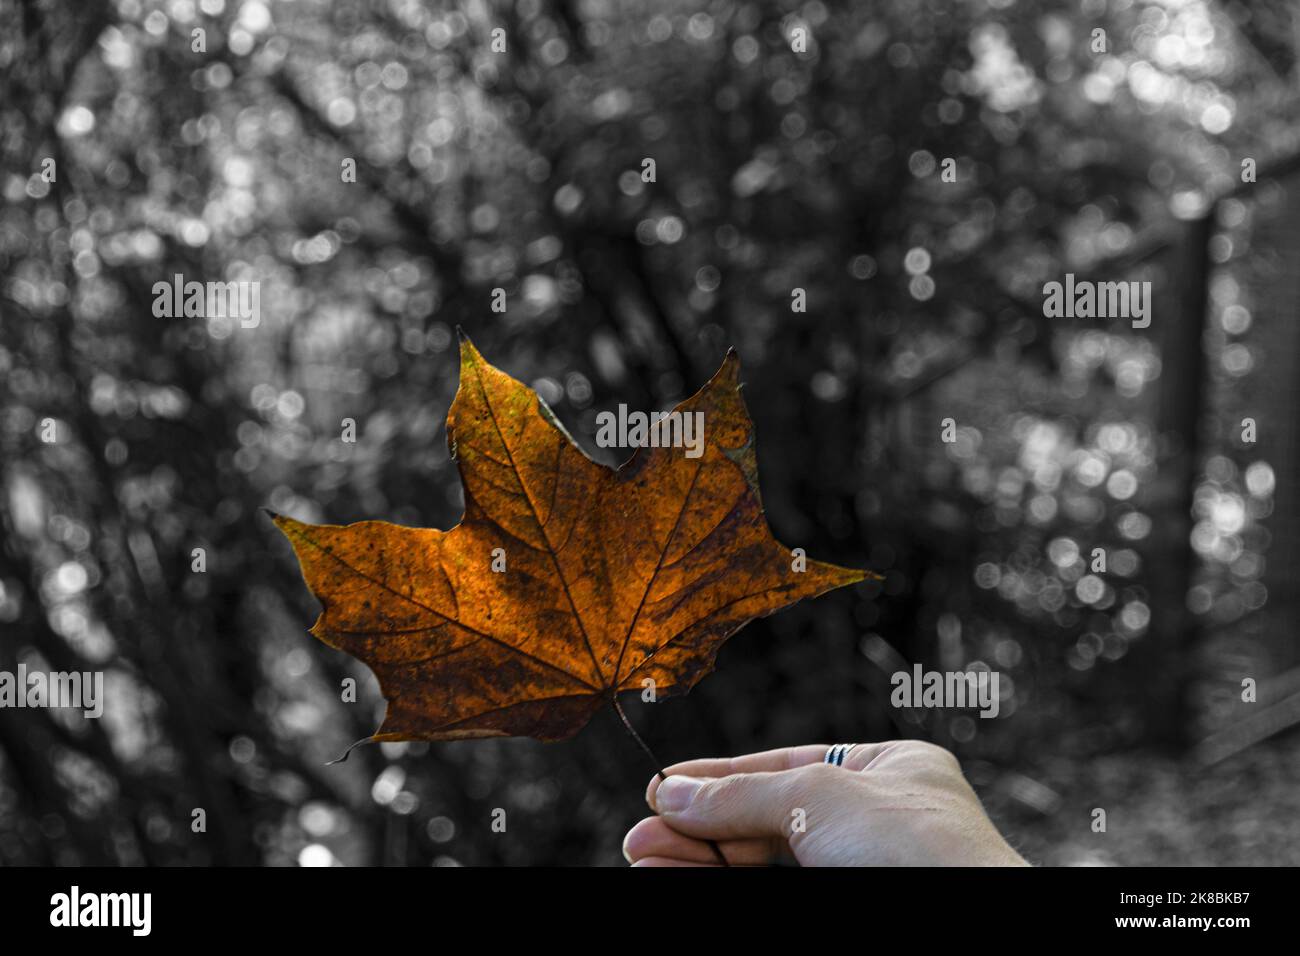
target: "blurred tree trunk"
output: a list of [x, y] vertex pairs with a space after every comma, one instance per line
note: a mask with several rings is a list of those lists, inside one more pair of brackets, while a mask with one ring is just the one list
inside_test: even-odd
[[1293, 172], [1282, 183], [1280, 204], [1261, 203], [1254, 231], [1253, 245], [1267, 258], [1254, 308], [1260, 353], [1257, 394], [1266, 397], [1266, 404], [1244, 410], [1241, 415], [1255, 417], [1259, 428], [1259, 443], [1248, 458], [1269, 463], [1275, 478], [1273, 510], [1263, 521], [1270, 534], [1263, 579], [1268, 595], [1263, 624], [1263, 641], [1268, 673], [1249, 676], [1268, 676], [1300, 663], [1300, 644], [1293, 629], [1296, 618], [1296, 583], [1300, 578], [1300, 556], [1296, 540], [1300, 539], [1300, 418], [1294, 412], [1300, 405], [1300, 324], [1297, 320], [1297, 305], [1300, 301], [1300, 181], [1300, 174]]
[[1210, 261], [1209, 248], [1214, 216], [1213, 209], [1206, 217], [1189, 222], [1179, 242], [1172, 248], [1162, 294], [1153, 303], [1151, 328], [1160, 349], [1162, 367], [1156, 418], [1160, 459], [1159, 474], [1151, 504], [1154, 523], [1148, 558], [1156, 563], [1149, 570], [1151, 620], [1149, 633], [1136, 644], [1134, 656], [1146, 736], [1154, 745], [1172, 750], [1184, 750], [1191, 739], [1191, 717], [1188, 696], [1197, 621], [1186, 605], [1196, 559], [1190, 544], [1193, 499], [1200, 468], [1200, 426], [1204, 402], [1206, 370], [1204, 339]]

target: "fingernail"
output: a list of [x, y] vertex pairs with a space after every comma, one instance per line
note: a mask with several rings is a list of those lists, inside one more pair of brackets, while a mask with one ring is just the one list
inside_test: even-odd
[[681, 812], [687, 808], [705, 781], [701, 779], [688, 776], [672, 775], [662, 781], [656, 792], [656, 806], [660, 813], [671, 812]]

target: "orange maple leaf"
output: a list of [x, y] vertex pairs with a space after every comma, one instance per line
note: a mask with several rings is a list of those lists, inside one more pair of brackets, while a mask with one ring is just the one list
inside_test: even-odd
[[703, 413], [706, 440], [700, 457], [687, 457], [680, 448], [641, 447], [616, 471], [587, 458], [535, 392], [487, 363], [466, 338], [461, 341], [461, 381], [447, 420], [448, 439], [465, 487], [465, 515], [449, 532], [367, 520], [346, 526], [316, 525], [272, 515], [292, 543], [308, 586], [324, 606], [311, 634], [363, 661], [376, 673], [389, 708], [372, 741], [434, 740], [523, 735], [551, 741], [570, 737], [620, 692], [653, 686], [657, 695], [683, 694], [711, 669], [721, 644], [747, 622], [808, 597], [868, 578], [868, 573], [796, 557], [771, 536], [760, 502], [751, 422], [739, 393], [738, 360], [732, 352], [709, 383], [674, 411]]

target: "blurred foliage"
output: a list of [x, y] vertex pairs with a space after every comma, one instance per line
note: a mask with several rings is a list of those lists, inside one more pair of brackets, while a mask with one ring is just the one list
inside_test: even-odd
[[[455, 327], [464, 327], [491, 362], [534, 386], [592, 455], [597, 410], [666, 407], [695, 390], [733, 345], [741, 355], [768, 514], [776, 535], [823, 559], [881, 569], [886, 580], [750, 626], [723, 650], [718, 671], [687, 698], [631, 711], [665, 760], [821, 741], [922, 735], [956, 749], [981, 789], [1029, 814], [1009, 827], [1059, 826], [1059, 762], [1206, 732], [1232, 716], [1237, 672], [1192, 674], [1192, 632], [1236, 631], [1265, 605], [1265, 527], [1277, 478], [1265, 457], [1227, 438], [1270, 347], [1250, 319], [1267, 281], [1249, 253], [1259, 202], [1235, 195], [1243, 154], [1265, 165], [1296, 150], [1295, 104], [1276, 4], [1036, 0], [813, 2], [128, 0], [107, 4], [0, 0], [0, 668], [105, 669], [110, 702], [100, 722], [63, 711], [6, 711], [0, 719], [0, 863], [613, 863], [651, 771], [611, 717], [563, 746], [511, 741], [360, 747], [344, 765], [322, 765], [378, 725], [383, 705], [369, 672], [304, 635], [317, 610], [260, 506], [310, 521], [388, 520], [450, 528], [463, 503], [442, 423], [456, 385]], [[1147, 336], [1118, 324], [1044, 320], [1041, 284], [1066, 272], [1152, 280], [1169, 301], [1204, 279], [1208, 333], [1195, 309], [1170, 309]], [[948, 669], [987, 665], [1003, 672], [1003, 719], [893, 711], [887, 678], [901, 661]], [[153, 285], [176, 276], [261, 283], [261, 322], [153, 316]], [[1208, 275], [1188, 275], [1173, 257], [1206, 210], [1216, 211]], [[1204, 403], [1170, 416], [1159, 395], [1174, 382]], [[338, 686], [358, 677], [361, 704], [340, 704]], [[1107, 548], [1108, 573], [1090, 573], [1092, 548]], [[342, 419], [358, 422], [357, 444], [339, 441]], [[959, 424], [955, 444], [937, 440], [946, 417]], [[496, 807], [508, 810], [507, 834], [489, 828]], [[195, 807], [207, 810], [207, 833], [190, 830]], [[801, 25], [812, 38], [802, 54], [789, 41]], [[807, 312], [791, 311], [793, 289], [807, 290]], [[495, 287], [508, 295], [506, 314], [489, 308]]]

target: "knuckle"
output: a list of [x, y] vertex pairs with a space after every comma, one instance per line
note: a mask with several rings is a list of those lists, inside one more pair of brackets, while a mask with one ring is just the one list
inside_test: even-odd
[[912, 759], [922, 760], [933, 766], [945, 769], [959, 769], [959, 763], [955, 755], [947, 749], [939, 745], [925, 741], [910, 741], [904, 748]]
[[703, 787], [692, 804], [692, 809], [705, 813], [733, 804], [743, 798], [746, 787], [744, 774], [734, 774], [711, 780]]
[[794, 849], [813, 832], [822, 828], [827, 822], [842, 816], [846, 807], [851, 807], [862, 792], [865, 780], [861, 775], [832, 765], [822, 763], [808, 765], [788, 774], [782, 782], [781, 802], [784, 814], [785, 835]]
[[838, 789], [846, 780], [850, 780], [854, 775], [842, 768], [823, 763], [805, 765], [789, 775], [783, 783], [783, 796], [787, 802], [797, 803], [802, 802], [807, 803], [819, 795]]
[[777, 775], [774, 779], [774, 795], [776, 803], [785, 814], [797, 808], [804, 808], [831, 784], [827, 771], [835, 772], [837, 768], [822, 764], [815, 764]]

